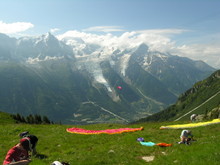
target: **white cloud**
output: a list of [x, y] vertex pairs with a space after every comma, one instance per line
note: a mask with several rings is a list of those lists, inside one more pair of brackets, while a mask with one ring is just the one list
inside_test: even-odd
[[37, 57], [38, 58], [31, 58], [29, 57], [26, 62], [32, 64], [33, 64], [44, 61], [55, 60], [63, 59], [64, 57], [63, 56], [59, 57], [53, 57], [47, 56], [42, 60]]
[[93, 26], [95, 27], [90, 27], [86, 29], [82, 30], [84, 31], [97, 32], [108, 32], [106, 33], [110, 32], [113, 32], [126, 31], [121, 28], [123, 27], [117, 26]]
[[54, 33], [61, 30], [58, 28], [53, 28], [51, 29], [50, 30], [51, 33]]
[[[201, 60], [207, 63], [213, 67], [220, 68], [220, 40], [215, 40], [214, 43], [216, 44], [210, 44], [210, 42], [201, 44], [200, 45], [198, 41], [197, 44], [193, 44], [177, 45], [175, 40], [172, 39], [172, 36], [179, 34], [185, 33], [191, 30], [179, 29], [153, 29], [151, 30], [143, 30], [139, 31], [125, 32], [119, 36], [114, 35], [110, 33], [100, 35], [96, 34], [77, 31], [69, 31], [63, 34], [57, 36], [57, 38], [61, 40], [63, 39], [72, 40], [72, 43], [80, 41], [84, 44], [88, 43], [91, 44], [95, 44], [106, 47], [105, 51], [106, 50], [115, 49], [131, 49], [136, 47], [142, 43], [146, 43], [151, 51], [169, 52], [169, 53], [181, 56], [187, 57], [194, 60]], [[185, 42], [188, 43], [190, 42]]]
[[124, 49], [131, 49], [141, 44], [141, 43], [145, 43], [149, 46], [150, 50], [154, 51], [155, 50], [164, 52], [174, 48], [176, 42], [172, 41], [168, 36], [165, 35], [169, 34], [174, 33], [172, 34], [181, 33], [185, 31], [180, 29], [173, 30], [175, 29], [165, 29], [161, 30], [151, 30], [139, 31], [125, 32], [121, 35], [119, 36], [113, 35], [109, 33], [100, 35], [96, 34], [82, 32], [76, 31], [68, 31], [65, 33], [57, 36], [57, 38], [61, 40], [64, 39], [70, 39], [75, 40], [80, 38], [84, 43], [90, 43], [96, 44], [107, 47], [115, 47], [119, 49], [121, 48]]
[[34, 27], [34, 25], [28, 22], [21, 22], [9, 23], [5, 23], [1, 21], [0, 22], [0, 33], [11, 34], [12, 34], [25, 31], [29, 29]]
[[205, 62], [213, 67], [220, 69], [220, 46], [219, 48], [220, 42], [212, 44], [209, 43], [205, 44], [199, 44], [185, 45], [179, 46], [172, 50], [172, 53], [174, 53], [180, 56], [188, 57], [189, 58], [195, 60], [201, 60]]
[[190, 31], [191, 30], [181, 29], [150, 29], [146, 30], [140, 30], [136, 32], [140, 33], [155, 34], [161, 35], [178, 34]]

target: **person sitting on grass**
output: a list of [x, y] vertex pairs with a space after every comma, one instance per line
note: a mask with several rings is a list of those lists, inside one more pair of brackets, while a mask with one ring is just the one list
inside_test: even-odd
[[26, 137], [30, 139], [31, 146], [31, 150], [32, 156], [37, 155], [36, 147], [38, 140], [37, 136], [31, 134], [30, 135], [28, 131], [24, 132], [23, 132], [18, 135], [22, 138], [25, 138]]
[[193, 136], [191, 131], [189, 130], [183, 130], [181, 133], [180, 138], [180, 142], [177, 143], [180, 144], [185, 144], [189, 145], [191, 140], [193, 140]]
[[30, 139], [26, 138], [22, 138], [18, 144], [13, 147], [8, 151], [4, 161], [3, 164], [4, 165], [27, 165], [32, 161], [29, 158], [30, 144]]

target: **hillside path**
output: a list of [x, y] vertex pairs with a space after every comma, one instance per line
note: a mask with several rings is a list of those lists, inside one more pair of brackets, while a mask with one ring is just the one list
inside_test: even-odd
[[81, 103], [83, 104], [92, 104], [99, 107], [102, 111], [104, 111], [114, 116], [115, 117], [116, 117], [128, 123], [128, 120], [127, 120], [112, 112], [100, 106], [94, 102], [90, 101], [86, 102]]
[[217, 93], [212, 96], [204, 102], [190, 111], [180, 117], [173, 121], [177, 121], [189, 114], [197, 109], [203, 105], [216, 96], [220, 93], [220, 91], [217, 92]]

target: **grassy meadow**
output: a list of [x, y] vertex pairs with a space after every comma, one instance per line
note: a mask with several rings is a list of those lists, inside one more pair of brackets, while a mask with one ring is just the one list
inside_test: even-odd
[[[170, 122], [158, 123], [146, 123], [130, 125], [108, 124], [101, 124], [77, 126], [69, 125], [38, 125], [14, 124], [11, 122], [5, 122], [1, 117], [0, 133], [0, 159], [3, 161], [8, 150], [20, 140], [18, 134], [28, 130], [31, 134], [35, 134], [39, 139], [37, 147], [38, 154], [36, 157], [32, 157], [31, 165], [49, 165], [55, 160], [68, 162], [72, 165], [142, 165], [146, 164], [159, 165], [170, 165], [174, 164], [181, 165], [220, 165], [220, 124], [218, 124], [202, 127], [193, 128], [191, 129], [197, 141], [188, 146], [184, 144], [180, 145], [176, 143], [179, 139], [181, 130], [160, 130], [159, 127], [163, 125], [169, 125], [174, 123]], [[141, 131], [110, 135], [105, 134], [95, 135], [86, 135], [74, 134], [66, 132], [66, 128], [75, 127], [98, 130], [103, 129], [112, 129], [124, 127], [130, 127], [135, 128], [143, 126], [145, 129]], [[135, 140], [139, 137], [143, 137], [146, 141], [150, 141], [156, 143], [164, 142], [174, 144], [170, 147], [164, 147], [154, 146], [150, 147], [141, 145], [140, 143]], [[145, 157], [154, 157], [153, 161], [148, 162], [142, 158]]]

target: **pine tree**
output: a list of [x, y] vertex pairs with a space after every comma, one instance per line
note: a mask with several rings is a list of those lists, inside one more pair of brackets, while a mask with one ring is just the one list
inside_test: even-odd
[[41, 124], [42, 122], [41, 116], [36, 114], [34, 116], [34, 123], [37, 124]]
[[26, 117], [26, 119], [27, 123], [32, 124], [34, 124], [34, 118], [30, 113], [30, 115]]
[[21, 119], [21, 115], [17, 113], [15, 117], [15, 119], [19, 122], [23, 121]]
[[21, 116], [21, 121], [22, 123], [26, 123], [25, 117], [23, 116]]
[[48, 124], [50, 124], [50, 120], [46, 117], [48, 116], [43, 116], [43, 123]]

